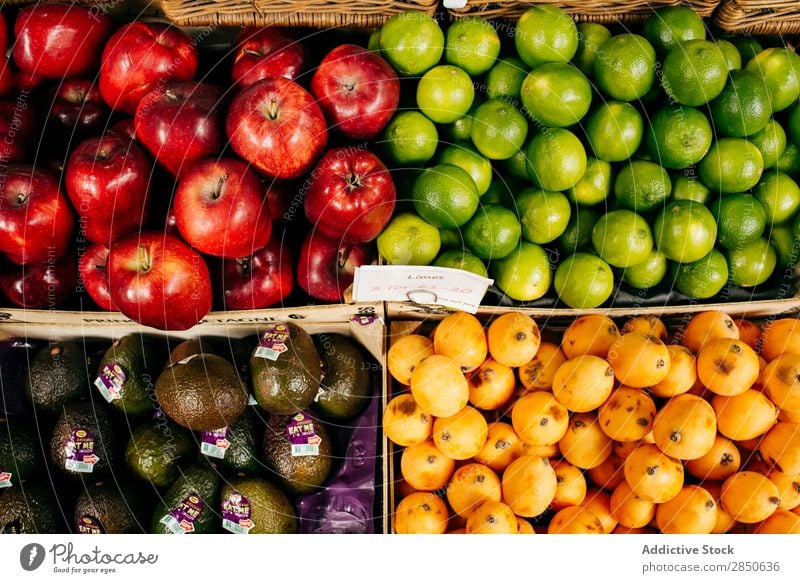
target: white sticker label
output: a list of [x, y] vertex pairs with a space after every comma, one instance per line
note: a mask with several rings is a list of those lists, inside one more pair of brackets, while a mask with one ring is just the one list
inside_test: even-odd
[[228, 438], [228, 427], [210, 431], [201, 432], [201, 453], [208, 456], [220, 459], [224, 459], [226, 452], [230, 445]]
[[443, 4], [445, 8], [452, 9], [458, 9], [463, 8], [467, 6], [467, 0], [444, 0]]
[[471, 313], [475, 313], [493, 280], [479, 276], [473, 273], [458, 269], [428, 266], [370, 266], [357, 267], [355, 274], [353, 298], [355, 302], [394, 301], [408, 301], [425, 305], [438, 305]]
[[13, 473], [5, 472], [0, 469], [0, 489], [4, 488], [8, 488], [12, 486], [11, 479]]

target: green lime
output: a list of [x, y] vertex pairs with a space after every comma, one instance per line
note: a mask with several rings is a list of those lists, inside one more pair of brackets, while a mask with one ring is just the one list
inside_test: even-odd
[[770, 172], [765, 174], [753, 190], [754, 196], [761, 204], [766, 212], [766, 222], [771, 225], [780, 225], [792, 219], [800, 207], [800, 186], [788, 175], [781, 172]]
[[434, 122], [443, 124], [452, 123], [466, 115], [473, 103], [474, 97], [474, 86], [468, 74], [460, 68], [450, 65], [441, 65], [433, 68], [426, 72], [420, 80], [417, 87], [417, 104], [420, 110]]
[[623, 101], [631, 101], [643, 98], [650, 90], [654, 83], [656, 72], [656, 58], [655, 51], [650, 43], [642, 36], [627, 33], [613, 36], [601, 45], [594, 66], [594, 75], [598, 88], [612, 99]]
[[766, 213], [760, 202], [750, 194], [738, 193], [722, 197], [711, 206], [711, 210], [715, 217], [718, 228], [718, 242], [720, 246], [729, 249], [751, 242], [761, 237], [766, 225]]
[[753, 36], [748, 35], [746, 36], [743, 35], [739, 36], [730, 37], [730, 42], [736, 47], [740, 55], [740, 59], [743, 64], [747, 62], [758, 54], [763, 51], [763, 47], [758, 40], [758, 39]]
[[514, 39], [517, 52], [521, 59], [531, 68], [550, 62], [558, 62], [565, 63], [571, 60], [578, 48], [578, 34], [576, 25], [571, 16], [555, 5], [535, 5], [522, 14], [517, 23]]
[[674, 264], [674, 271], [673, 276], [676, 289], [681, 293], [692, 298], [701, 299], [706, 299], [716, 296], [725, 286], [728, 280], [729, 271], [726, 259], [718, 250], [712, 249], [707, 255], [694, 262]]
[[632, 160], [628, 163], [623, 165], [616, 178], [614, 185], [614, 192], [620, 206], [641, 213], [646, 213], [663, 205], [664, 201], [670, 196], [672, 185], [668, 172], [661, 166], [653, 162], [642, 160]]
[[528, 73], [528, 69], [521, 59], [514, 57], [507, 57], [502, 59], [497, 60], [496, 64], [490, 69], [486, 76], [486, 94], [490, 99], [506, 97], [519, 99], [522, 85]]
[[526, 153], [527, 149], [523, 146], [520, 150], [511, 157], [505, 160], [500, 161], [500, 164], [505, 171], [511, 176], [515, 178], [526, 180], [528, 179], [527, 170], [527, 157]]
[[603, 260], [613, 266], [624, 268], [639, 263], [647, 258], [653, 249], [653, 236], [649, 225], [641, 216], [631, 210], [621, 209], [608, 212], [599, 219], [592, 230], [592, 243], [594, 248]]
[[550, 287], [552, 280], [552, 272], [548, 254], [541, 246], [525, 241], [521, 241], [517, 248], [504, 258], [491, 263], [490, 272], [498, 288], [512, 299], [519, 301], [532, 301], [540, 298], [546, 294]]
[[536, 185], [545, 190], [564, 191], [576, 185], [582, 177], [586, 169], [587, 159], [585, 150], [579, 139], [571, 132], [565, 129], [558, 128], [546, 129], [532, 138], [527, 148], [528, 174], [530, 178]]
[[762, 130], [748, 138], [760, 151], [765, 169], [775, 167], [783, 154], [786, 147], [786, 133], [781, 125], [771, 118]]
[[514, 212], [500, 205], [482, 205], [464, 228], [464, 238], [469, 249], [479, 258], [489, 260], [501, 259], [513, 251], [518, 245], [521, 234], [521, 228], [519, 220]]
[[468, 173], [461, 168], [452, 164], [441, 164], [425, 169], [416, 180], [412, 192], [412, 197], [415, 209], [420, 216], [429, 223], [439, 228], [453, 228], [462, 226], [474, 215], [479, 203], [479, 197], [476, 185]]
[[592, 230], [595, 224], [600, 217], [600, 213], [594, 209], [578, 207], [577, 210], [573, 207], [569, 221], [566, 228], [558, 240], [559, 247], [568, 254], [570, 254], [590, 248]]
[[782, 172], [793, 174], [800, 172], [800, 147], [792, 142], [787, 142], [783, 153], [780, 157], [776, 165], [776, 169]]
[[710, 195], [710, 190], [704, 185], [700, 179], [693, 175], [687, 175], [683, 173], [676, 173], [671, 176], [672, 186], [672, 200], [691, 200], [702, 204], [706, 203]]
[[723, 193], [744, 192], [756, 185], [760, 179], [763, 171], [763, 161], [760, 152], [756, 146], [747, 140], [739, 138], [721, 138], [714, 143], [707, 154], [699, 164], [699, 174], [704, 183], [711, 189]]
[[789, 135], [790, 139], [796, 144], [800, 143], [800, 104], [796, 104], [792, 109], [789, 114], [787, 122]]
[[672, 6], [657, 10], [646, 20], [643, 26], [643, 34], [654, 47], [660, 55], [664, 55], [677, 47], [680, 43], [691, 40], [698, 39], [704, 40], [707, 36], [703, 21], [694, 10], [685, 6]]
[[566, 228], [571, 214], [571, 206], [566, 196], [560, 192], [545, 191], [534, 188], [527, 188], [516, 197], [522, 231], [522, 236], [528, 241], [539, 244], [544, 244], [552, 242], [560, 236]]
[[502, 99], [491, 99], [477, 107], [472, 124], [470, 136], [473, 143], [481, 154], [492, 160], [502, 160], [512, 157], [522, 148], [528, 133], [528, 123], [523, 114], [515, 107]]
[[441, 244], [441, 249], [464, 249], [465, 243], [460, 229], [455, 228], [453, 229], [439, 229]]
[[766, 239], [761, 238], [747, 244], [728, 251], [728, 265], [730, 273], [730, 278], [733, 284], [743, 287], [754, 287], [767, 281], [774, 272], [777, 262], [777, 255], [774, 249]]
[[665, 255], [656, 249], [653, 249], [645, 260], [639, 263], [630, 266], [625, 269], [622, 274], [622, 281], [633, 288], [643, 290], [655, 287], [662, 282], [666, 274], [668, 266], [668, 261]]
[[643, 135], [643, 122], [642, 117], [638, 110], [629, 103], [614, 101], [609, 101], [599, 106], [589, 117], [586, 126], [586, 133], [589, 146], [597, 158], [609, 162], [617, 162], [626, 160], [632, 156], [639, 148]]
[[569, 189], [568, 188], [567, 195], [571, 201], [579, 205], [586, 206], [590, 206], [598, 204], [606, 200], [611, 190], [612, 184], [612, 168], [610, 163], [605, 161], [594, 158], [588, 158], [585, 171], [579, 182]]
[[748, 61], [745, 70], [755, 73], [763, 79], [767, 87], [773, 111], [778, 112], [783, 110], [794, 104], [800, 96], [800, 58], [793, 50], [775, 47], [764, 50]]
[[452, 142], [465, 141], [469, 141], [474, 114], [479, 104], [477, 95], [472, 106], [466, 114], [450, 124], [446, 124], [442, 127], [442, 131], [444, 138]]
[[735, 70], [742, 68], [742, 60], [741, 55], [734, 44], [726, 40], [718, 39], [715, 42], [725, 57], [729, 72]]
[[438, 132], [433, 122], [418, 111], [404, 111], [396, 114], [385, 128], [382, 137], [383, 145], [390, 161], [397, 166], [418, 166], [427, 163], [434, 155], [439, 142]]
[[369, 51], [379, 53], [380, 51], [380, 40], [381, 28], [377, 28], [371, 33], [369, 38], [367, 47]]
[[798, 260], [798, 253], [800, 250], [800, 240], [795, 238], [793, 228], [789, 225], [782, 225], [772, 229], [770, 233], [769, 242], [776, 251], [777, 261], [777, 267], [782, 270], [790, 270], [794, 267]]
[[459, 67], [473, 77], [483, 74], [493, 66], [501, 48], [500, 38], [494, 26], [488, 21], [482, 18], [471, 17], [457, 20], [450, 25], [446, 33], [445, 50], [445, 58], [448, 63]]
[[557, 268], [555, 276], [554, 286], [560, 300], [572, 309], [586, 309], [595, 308], [606, 302], [612, 295], [614, 288], [614, 278], [612, 270], [607, 263], [595, 255], [583, 252], [579, 252], [566, 258]]
[[434, 266], [441, 267], [459, 269], [477, 274], [482, 277], [489, 277], [484, 263], [480, 259], [467, 251], [459, 250], [448, 250], [441, 254], [433, 263]]
[[511, 176], [503, 177], [496, 173], [488, 190], [481, 198], [481, 204], [499, 204], [516, 211], [515, 193], [524, 189], [525, 185], [517, 179]]
[[664, 167], [672, 169], [683, 169], [698, 163], [707, 153], [712, 143], [713, 135], [711, 125], [705, 115], [700, 111], [694, 108], [677, 105], [671, 105], [659, 109], [652, 117], [645, 139], [646, 148], [652, 159], [661, 163]]
[[475, 183], [479, 196], [482, 196], [488, 189], [492, 181], [493, 174], [491, 162], [487, 159], [479, 154], [470, 143], [459, 143], [446, 147], [441, 153], [438, 158], [439, 163], [452, 164], [461, 168], [469, 174]]
[[722, 93], [709, 103], [711, 115], [718, 134], [734, 137], [743, 137], [752, 135], [763, 129], [770, 119], [772, 111], [766, 86], [760, 77], [748, 71], [738, 70], [731, 72]]
[[548, 63], [536, 68], [528, 74], [521, 88], [521, 100], [528, 114], [534, 119], [549, 127], [567, 127], [578, 123], [588, 111], [591, 104], [592, 96], [591, 86], [587, 78], [573, 65], [562, 63]]
[[718, 46], [712, 42], [704, 40], [689, 40], [669, 53], [664, 60], [662, 71], [662, 85], [670, 100], [687, 106], [699, 106], [707, 103], [717, 97], [722, 91], [726, 83], [728, 72], [727, 62], [724, 55]]
[[657, 248], [665, 254], [668, 259], [682, 263], [697, 261], [709, 253], [714, 246], [717, 234], [717, 227], [714, 217], [707, 207], [690, 200], [682, 200], [669, 203], [657, 218], [654, 227], [654, 235]]
[[401, 213], [392, 218], [377, 239], [377, 246], [379, 254], [390, 264], [397, 265], [427, 265], [431, 263], [439, 252], [441, 244], [439, 232], [437, 228], [427, 223], [417, 215], [410, 213]]
[[590, 77], [594, 75], [594, 64], [598, 56], [600, 46], [611, 37], [611, 33], [608, 28], [600, 24], [584, 22], [577, 25], [579, 42], [577, 51], [572, 60], [573, 64], [579, 68], [584, 74]]
[[379, 44], [382, 56], [387, 59], [397, 72], [406, 76], [413, 76], [420, 75], [440, 62], [444, 48], [444, 35], [437, 21], [428, 15], [418, 11], [407, 11], [393, 16], [386, 21], [381, 29]]

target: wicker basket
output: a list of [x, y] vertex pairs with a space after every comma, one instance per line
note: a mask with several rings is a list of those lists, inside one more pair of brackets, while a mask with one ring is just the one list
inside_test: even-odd
[[177, 24], [183, 26], [261, 26], [268, 25], [325, 28], [339, 27], [372, 28], [379, 26], [392, 15], [411, 10], [421, 11], [431, 15], [435, 14], [438, 4], [436, 0], [232, 0], [162, 0], [162, 7], [167, 17]]
[[724, 31], [731, 33], [743, 33], [765, 35], [795, 34], [800, 32], [800, 0], [723, 0], [713, 16], [714, 24]]
[[555, 4], [574, 15], [578, 21], [596, 22], [605, 24], [642, 22], [657, 9], [669, 6], [684, 5], [690, 6], [702, 16], [710, 16], [721, 0], [612, 0], [608, 1], [576, 0], [533, 0], [529, 1], [511, 0], [445, 0], [445, 5], [454, 16], [478, 15], [491, 19], [515, 19], [534, 4]]

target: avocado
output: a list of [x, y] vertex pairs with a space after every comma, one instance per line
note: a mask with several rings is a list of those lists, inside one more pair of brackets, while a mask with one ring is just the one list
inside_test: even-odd
[[190, 463], [195, 452], [194, 441], [190, 432], [164, 418], [146, 421], [135, 429], [127, 446], [125, 455], [127, 466], [135, 476], [160, 488], [169, 488], [179, 476], [181, 469]]
[[323, 485], [330, 473], [332, 465], [332, 445], [326, 429], [322, 423], [307, 413], [301, 412], [294, 416], [270, 416], [265, 430], [263, 445], [265, 462], [279, 476], [282, 483], [289, 492], [296, 494], [308, 493]]
[[[258, 474], [263, 472], [264, 468], [261, 453], [261, 447], [263, 424], [249, 408], [231, 425], [226, 428], [227, 432], [226, 437], [229, 446], [224, 450], [224, 456], [220, 458], [209, 453], [209, 460], [230, 471], [242, 474]], [[200, 441], [205, 437], [201, 433]], [[209, 436], [211, 442], [213, 437]]]
[[189, 534], [206, 534], [216, 532], [218, 527], [218, 513], [220, 479], [216, 470], [207, 462], [201, 461], [188, 468], [166, 493], [153, 512], [150, 525], [150, 532], [156, 534], [180, 533], [180, 529]]
[[211, 354], [215, 353], [207, 347], [205, 347], [201, 339], [190, 339], [182, 342], [173, 348], [169, 356], [167, 366], [172, 366], [178, 362], [197, 354], [207, 353]]
[[142, 532], [146, 529], [144, 518], [145, 503], [138, 489], [130, 484], [107, 481], [87, 486], [79, 496], [75, 503], [74, 516], [75, 534], [133, 534]]
[[[284, 323], [270, 326], [262, 336], [262, 340], [251, 356], [250, 368], [253, 393], [260, 407], [273, 415], [291, 415], [309, 407], [319, 391], [322, 373], [320, 357], [309, 333], [293, 323]], [[263, 357], [265, 351], [276, 358]], [[276, 345], [277, 351], [268, 347]]]
[[155, 403], [153, 392], [154, 381], [163, 361], [163, 356], [157, 348], [156, 343], [140, 334], [130, 334], [115, 340], [105, 353], [100, 362], [94, 384], [106, 400], [115, 408], [129, 416], [139, 416], [153, 412]]
[[13, 485], [42, 475], [46, 470], [41, 440], [34, 424], [30, 421], [17, 418], [0, 421], [0, 474], [12, 474], [4, 480], [0, 478], [0, 489], [4, 482]]
[[232, 532], [247, 532], [251, 534], [295, 534], [298, 530], [298, 522], [294, 508], [284, 492], [271, 482], [261, 478], [236, 478], [222, 486], [220, 509], [223, 529]]
[[233, 364], [221, 357], [210, 354], [196, 354], [164, 370], [157, 379], [155, 390], [158, 401], [164, 412], [179, 425], [195, 431], [211, 431], [232, 424], [244, 411], [247, 406], [248, 394], [246, 387], [241, 381]]
[[87, 369], [88, 363], [83, 347], [75, 342], [53, 342], [38, 351], [30, 364], [28, 378], [26, 382], [26, 397], [36, 411], [54, 416], [59, 414], [65, 404], [77, 401], [86, 396], [90, 387]]
[[0, 534], [47, 534], [64, 533], [68, 531], [60, 505], [54, 494], [52, 485], [47, 482], [31, 482], [13, 488], [0, 495]]
[[315, 336], [314, 341], [323, 362], [323, 377], [319, 393], [311, 408], [326, 420], [341, 421], [355, 417], [364, 411], [369, 403], [373, 390], [369, 364], [358, 346], [346, 337], [338, 334], [325, 334]]
[[104, 409], [89, 400], [66, 405], [54, 428], [50, 444], [50, 454], [53, 465], [67, 476], [74, 478], [86, 477], [89, 481], [104, 477], [115, 463], [117, 455], [117, 440], [110, 421]]

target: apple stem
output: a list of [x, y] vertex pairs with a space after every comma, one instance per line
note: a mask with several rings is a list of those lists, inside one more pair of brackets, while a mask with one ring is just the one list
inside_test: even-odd
[[267, 108], [267, 114], [270, 119], [273, 120], [277, 119], [278, 115], [278, 104], [276, 99], [272, 98]]
[[262, 52], [250, 49], [243, 49], [242, 51], [244, 55], [245, 54], [259, 57], [262, 56]]
[[165, 95], [169, 100], [173, 102], [177, 102], [179, 100], [177, 96], [170, 89], [166, 89], [168, 90], [165, 90]]
[[27, 194], [21, 192], [17, 194], [17, 204], [20, 205], [24, 204], [27, 200], [28, 198]]
[[138, 246], [139, 266], [141, 272], [148, 272], [151, 267], [151, 260], [146, 246], [141, 244]]
[[222, 188], [224, 184], [228, 178], [228, 174], [224, 174], [219, 177], [215, 190], [211, 193], [212, 200], [216, 200], [219, 199], [222, 193]]
[[249, 275], [251, 270], [250, 259], [249, 257], [244, 257], [236, 259], [236, 261], [245, 276]]
[[341, 247], [338, 249], [337, 256], [337, 263], [339, 268], [344, 267], [347, 261], [346, 252], [345, 248]]
[[346, 179], [348, 190], [351, 192], [358, 188], [362, 186], [363, 176], [354, 173], [350, 173]]

